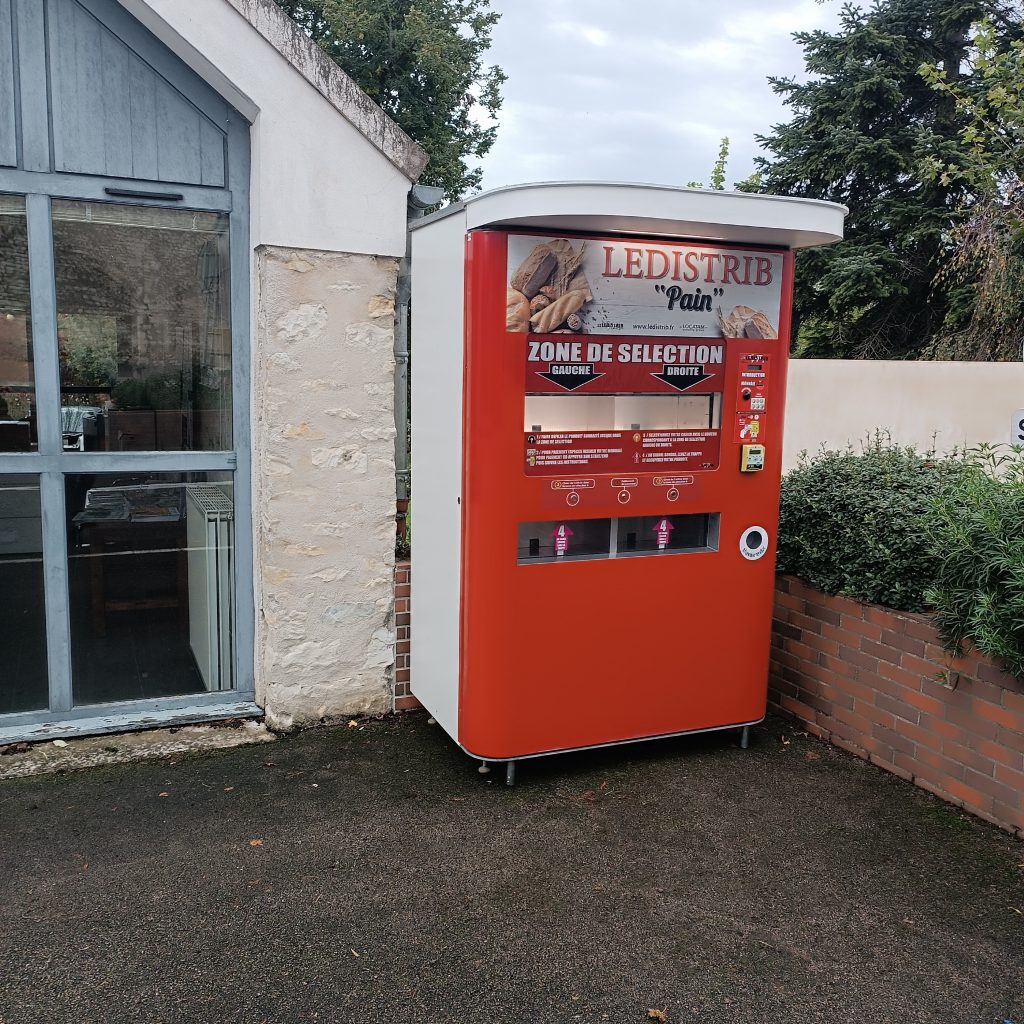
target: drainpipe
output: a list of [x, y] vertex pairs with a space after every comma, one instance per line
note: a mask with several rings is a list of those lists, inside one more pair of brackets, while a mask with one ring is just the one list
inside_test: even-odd
[[[400, 262], [396, 290], [396, 327], [394, 349], [395, 367], [395, 423], [396, 429], [395, 452], [397, 494], [400, 518], [404, 519], [407, 504], [411, 491], [411, 473], [409, 457], [409, 389], [411, 258], [411, 235], [407, 232], [406, 255]], [[408, 219], [409, 223], [423, 217], [428, 209], [439, 204], [443, 197], [443, 188], [415, 184], [408, 195]]]

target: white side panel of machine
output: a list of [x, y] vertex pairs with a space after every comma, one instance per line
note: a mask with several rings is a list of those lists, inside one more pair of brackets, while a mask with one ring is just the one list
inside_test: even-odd
[[411, 414], [412, 422], [412, 604], [415, 638], [411, 648], [411, 690], [449, 734], [458, 741], [458, 698], [460, 667], [461, 520], [464, 333], [464, 216], [458, 214], [412, 232]]

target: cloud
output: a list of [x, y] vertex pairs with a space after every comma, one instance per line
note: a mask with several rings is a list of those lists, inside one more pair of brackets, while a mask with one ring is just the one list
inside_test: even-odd
[[483, 163], [485, 188], [536, 180], [618, 180], [681, 184], [692, 180], [707, 181], [723, 135], [730, 138], [729, 184], [750, 174], [757, 149], [754, 136], [788, 117], [766, 80], [768, 75], [801, 75], [801, 51], [790, 35], [797, 30], [832, 29], [838, 24], [838, 0], [738, 0], [716, 4], [685, 0], [494, 0], [491, 5], [502, 14], [488, 59], [508, 74], [497, 142]]

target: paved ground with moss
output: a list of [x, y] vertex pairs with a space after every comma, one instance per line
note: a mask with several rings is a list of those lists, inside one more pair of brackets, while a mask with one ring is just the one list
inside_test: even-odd
[[372, 1022], [441, 1024], [650, 1021], [653, 1009], [672, 1022], [868, 1022], [928, 1024], [1024, 1023], [1024, 845], [871, 767], [770, 720], [745, 752], [723, 735], [560, 757], [521, 766], [518, 786], [508, 790], [497, 772], [486, 779], [422, 714], [350, 728], [323, 729], [252, 748], [0, 784], [0, 1023]]

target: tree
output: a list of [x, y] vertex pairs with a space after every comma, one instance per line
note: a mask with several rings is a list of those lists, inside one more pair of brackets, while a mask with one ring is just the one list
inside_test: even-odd
[[939, 274], [950, 248], [950, 232], [975, 199], [965, 167], [967, 115], [950, 94], [932, 87], [920, 70], [923, 64], [942, 68], [948, 82], [972, 96], [979, 86], [968, 63], [972, 25], [987, 15], [1004, 35], [1018, 31], [1009, 0], [875, 0], [867, 10], [848, 2], [842, 9], [839, 31], [794, 34], [803, 49], [808, 81], [772, 77], [771, 86], [793, 112], [792, 120], [757, 138], [770, 155], [757, 159], [757, 173], [742, 188], [843, 202], [850, 210], [844, 243], [798, 254], [794, 313], [798, 353], [816, 356], [907, 358], [927, 352], [941, 334], [951, 313], [973, 304], [972, 290]]
[[712, 190], [721, 191], [725, 189], [728, 162], [730, 150], [730, 141], [728, 135], [721, 138], [717, 157], [712, 167], [710, 175], [710, 183], [707, 187], [703, 182], [693, 181], [688, 182], [686, 187], [700, 189], [708, 188]]
[[479, 187], [482, 169], [468, 166], [466, 161], [486, 155], [495, 141], [496, 126], [492, 123], [502, 105], [501, 86], [507, 78], [498, 66], [485, 66], [483, 57], [490, 45], [492, 28], [501, 16], [490, 10], [490, 0], [277, 0], [279, 6], [398, 124], [427, 151], [430, 160], [421, 181], [444, 188], [446, 198], [452, 201]]
[[967, 180], [975, 197], [951, 232], [952, 252], [939, 275], [953, 287], [970, 287], [973, 299], [967, 315], [949, 316], [933, 349], [937, 358], [1020, 358], [1024, 347], [1024, 122], [1024, 41], [1017, 39], [1002, 47], [999, 33], [991, 22], [984, 20], [973, 31], [970, 62], [978, 87], [968, 91], [936, 65], [923, 65], [921, 72], [934, 89], [951, 99], [966, 121], [960, 135], [965, 147], [961, 165], [932, 165], [932, 175], [944, 181], [957, 174]]

